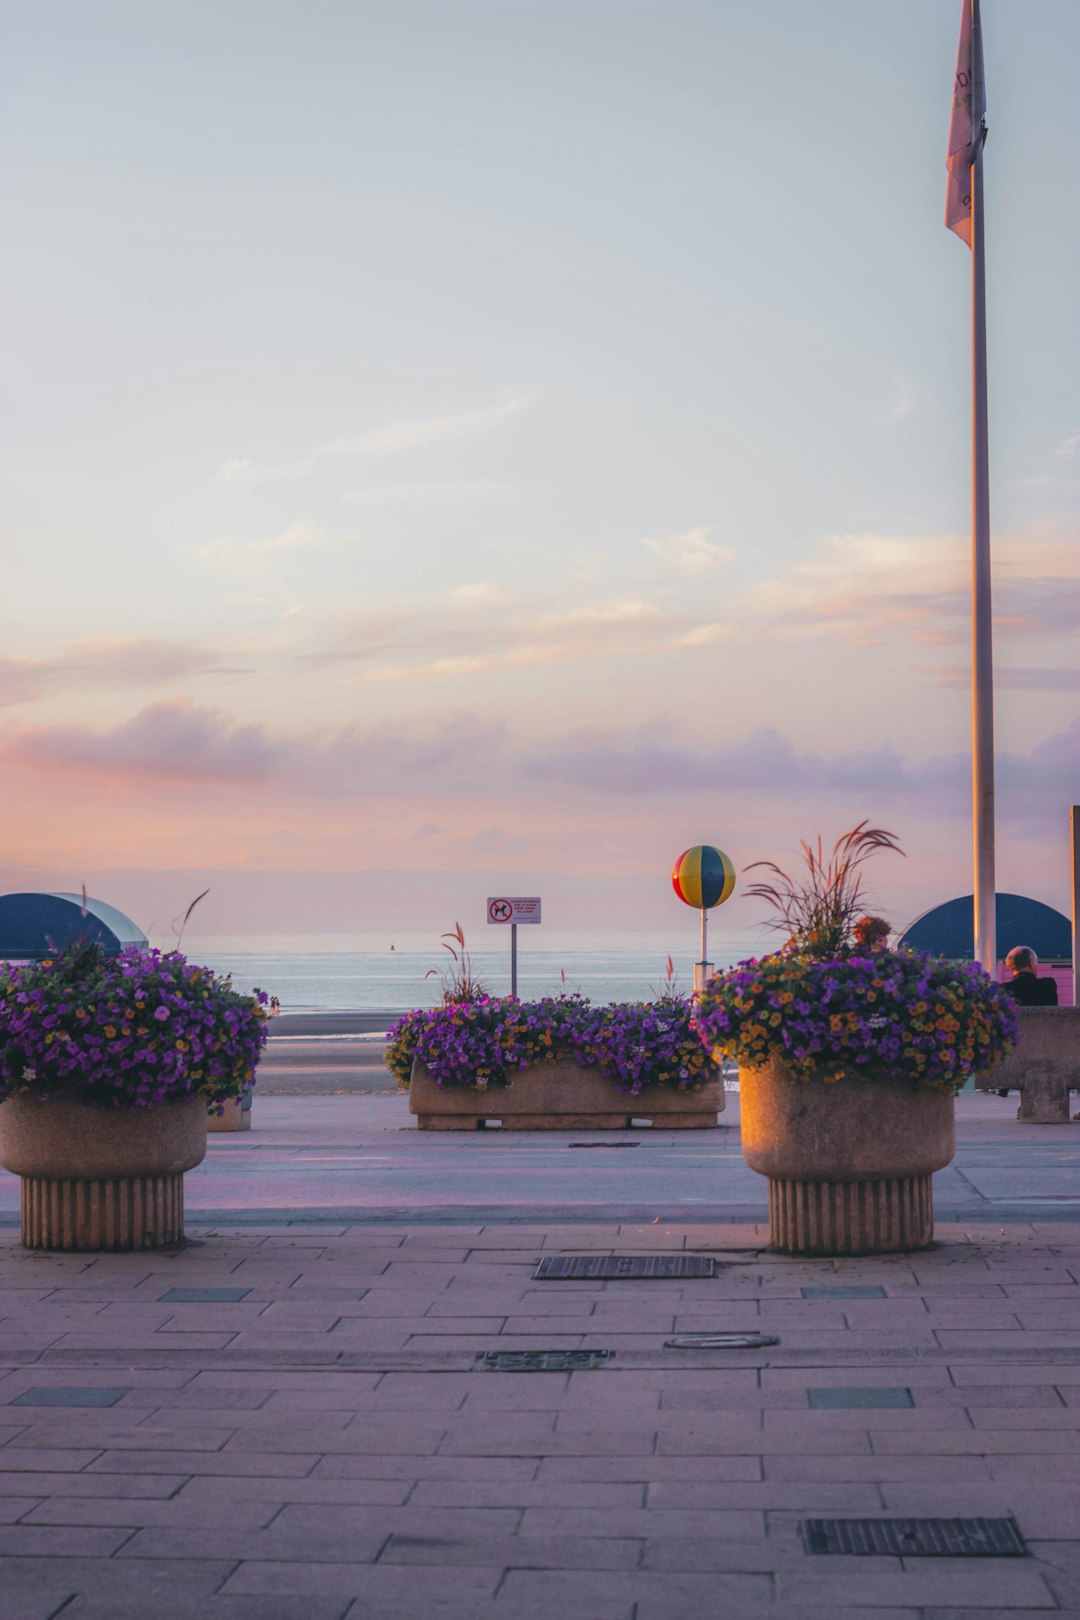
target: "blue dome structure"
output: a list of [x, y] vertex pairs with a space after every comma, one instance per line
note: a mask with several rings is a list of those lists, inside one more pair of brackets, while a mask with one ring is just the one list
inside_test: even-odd
[[[1071, 925], [1067, 917], [1052, 907], [1024, 896], [1000, 892], [995, 896], [996, 934], [999, 956], [1003, 957], [1015, 945], [1029, 945], [1042, 963], [1070, 963], [1072, 955]], [[910, 925], [900, 940], [901, 945], [953, 960], [974, 959], [974, 907], [972, 894], [943, 903], [926, 912]]]
[[0, 896], [0, 961], [39, 961], [79, 941], [86, 940], [102, 945], [107, 956], [112, 957], [131, 947], [147, 947], [147, 937], [130, 918], [105, 902], [93, 898], [61, 893], [14, 893]]

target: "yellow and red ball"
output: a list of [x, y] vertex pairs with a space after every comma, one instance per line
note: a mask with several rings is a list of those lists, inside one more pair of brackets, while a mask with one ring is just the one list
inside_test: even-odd
[[725, 853], [714, 846], [698, 845], [687, 850], [675, 861], [672, 872], [672, 884], [675, 892], [684, 903], [698, 909], [709, 909], [725, 902], [734, 890], [736, 875], [733, 863]]

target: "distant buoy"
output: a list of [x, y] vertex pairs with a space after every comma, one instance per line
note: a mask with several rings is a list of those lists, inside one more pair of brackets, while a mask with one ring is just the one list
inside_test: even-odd
[[725, 902], [734, 890], [736, 876], [733, 864], [726, 854], [715, 846], [697, 845], [683, 852], [674, 864], [671, 875], [674, 891], [684, 903], [697, 909], [710, 909]]

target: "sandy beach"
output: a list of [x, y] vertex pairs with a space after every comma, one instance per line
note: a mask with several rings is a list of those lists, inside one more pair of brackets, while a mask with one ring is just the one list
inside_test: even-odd
[[280, 1014], [270, 1019], [268, 1043], [258, 1070], [258, 1095], [393, 1094], [398, 1089], [385, 1064], [385, 1045], [379, 1038], [402, 1013], [398, 1011], [342, 1011]]
[[269, 1019], [269, 1032], [272, 1039], [304, 1037], [340, 1037], [382, 1034], [409, 1009], [403, 1008], [394, 1009], [378, 1008], [359, 1010], [342, 1009], [283, 1012]]

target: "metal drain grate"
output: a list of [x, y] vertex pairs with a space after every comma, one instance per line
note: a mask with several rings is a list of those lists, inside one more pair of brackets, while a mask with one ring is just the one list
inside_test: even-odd
[[679, 1254], [643, 1256], [548, 1256], [541, 1260], [534, 1274], [534, 1280], [678, 1280], [689, 1278], [712, 1278], [715, 1274], [715, 1260], [711, 1257]]
[[508, 1372], [568, 1372], [603, 1368], [612, 1358], [615, 1352], [605, 1349], [597, 1350], [505, 1351], [493, 1351], [479, 1354], [477, 1359], [489, 1370]]
[[899, 1557], [1026, 1557], [1028, 1550], [1013, 1518], [972, 1518], [910, 1519], [817, 1519], [801, 1521], [799, 1527], [806, 1552], [812, 1554], [883, 1555]]
[[776, 1336], [753, 1332], [719, 1332], [682, 1335], [664, 1340], [665, 1348], [692, 1349], [742, 1349], [761, 1348], [779, 1344], [780, 1340]]

